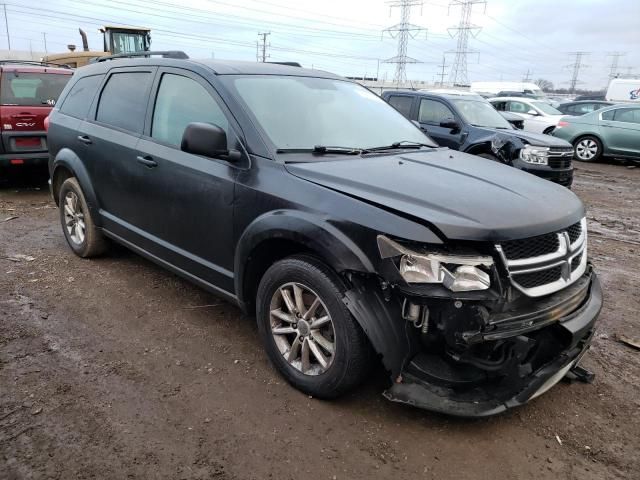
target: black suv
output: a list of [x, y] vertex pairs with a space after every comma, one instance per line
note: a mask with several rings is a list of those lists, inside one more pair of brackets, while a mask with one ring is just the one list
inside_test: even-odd
[[466, 92], [449, 91], [445, 93], [418, 91], [385, 91], [382, 97], [409, 119], [418, 122], [421, 129], [440, 145], [504, 163], [567, 187], [571, 186], [573, 179], [573, 148], [571, 144], [546, 135], [516, 129], [486, 100], [480, 96]]
[[480, 162], [473, 156], [437, 147], [414, 125], [375, 94], [355, 83], [325, 72], [275, 64], [150, 57], [101, 61], [76, 71], [49, 120], [51, 186], [68, 244], [82, 258], [104, 253], [110, 238], [254, 314], [270, 361], [291, 384], [312, 396], [334, 398], [359, 384], [378, 355], [392, 380], [385, 394], [391, 400], [461, 416], [491, 415], [525, 402], [549, 388], [576, 366], [589, 345], [602, 300], [600, 286], [587, 258], [585, 208], [571, 191], [495, 162]]

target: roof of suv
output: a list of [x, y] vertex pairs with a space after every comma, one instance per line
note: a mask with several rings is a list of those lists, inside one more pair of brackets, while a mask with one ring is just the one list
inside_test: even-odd
[[100, 61], [80, 68], [81, 72], [89, 72], [96, 73], [105, 71], [115, 66], [165, 65], [178, 68], [187, 64], [205, 66], [218, 75], [244, 74], [249, 75], [283, 75], [338, 79], [349, 81], [342, 77], [325, 71], [280, 64], [230, 60], [204, 59], [182, 59], [137, 57], [139, 58], [124, 58]]

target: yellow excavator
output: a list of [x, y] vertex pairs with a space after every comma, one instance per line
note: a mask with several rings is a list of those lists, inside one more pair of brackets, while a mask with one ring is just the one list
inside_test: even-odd
[[76, 45], [68, 45], [69, 52], [47, 55], [43, 57], [42, 61], [54, 64], [67, 65], [73, 68], [84, 66], [98, 58], [112, 55], [145, 51], [149, 51], [151, 42], [150, 33], [151, 29], [139, 27], [111, 26], [104, 26], [99, 30], [103, 35], [103, 51], [90, 51], [86, 33], [81, 29], [79, 29], [80, 35], [82, 39], [83, 51], [76, 51]]

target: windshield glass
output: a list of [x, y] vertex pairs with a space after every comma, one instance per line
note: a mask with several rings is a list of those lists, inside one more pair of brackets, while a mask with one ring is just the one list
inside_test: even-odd
[[462, 99], [452, 99], [451, 101], [455, 104], [460, 114], [466, 122], [475, 126], [493, 128], [504, 128], [511, 129], [510, 125], [496, 110], [492, 105], [485, 101]]
[[114, 54], [139, 52], [146, 50], [145, 45], [145, 35], [140, 33], [134, 33], [112, 32], [112, 42], [113, 44], [111, 53]]
[[231, 76], [232, 85], [277, 149], [312, 149], [316, 145], [350, 147], [359, 149], [388, 145], [399, 141], [417, 142], [437, 146], [406, 118], [378, 96], [358, 84], [340, 80], [289, 76]]
[[71, 75], [65, 74], [41, 73], [5, 72], [2, 76], [0, 82], [0, 104], [5, 105], [36, 106], [54, 106], [58, 98], [64, 87], [71, 77]]
[[536, 108], [549, 115], [562, 115], [562, 113], [547, 103], [539, 101], [530, 102], [536, 107]]

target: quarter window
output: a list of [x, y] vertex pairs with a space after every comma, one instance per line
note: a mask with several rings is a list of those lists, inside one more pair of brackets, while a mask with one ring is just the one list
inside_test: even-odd
[[153, 75], [149, 72], [123, 72], [112, 74], [109, 78], [102, 92], [96, 117], [97, 121], [136, 133], [142, 133], [148, 97], [148, 91]]
[[229, 139], [229, 127], [228, 122], [221, 108], [212, 96], [201, 84], [190, 78], [173, 74], [164, 74], [159, 87], [154, 110], [151, 136], [164, 143], [179, 147], [185, 129], [188, 124], [194, 122], [200, 122], [214, 124], [225, 130]]
[[102, 80], [105, 75], [96, 75], [81, 78], [74, 84], [69, 92], [66, 96], [59, 112], [78, 118], [84, 119], [88, 113], [93, 99]]
[[429, 123], [439, 125], [441, 121], [449, 119], [454, 119], [455, 117], [452, 111], [447, 106], [440, 102], [428, 99], [421, 99], [418, 120], [422, 123]]
[[394, 96], [390, 96], [389, 103], [394, 107], [407, 118], [410, 118], [411, 113], [411, 109], [413, 98], [408, 96], [392, 95]]

